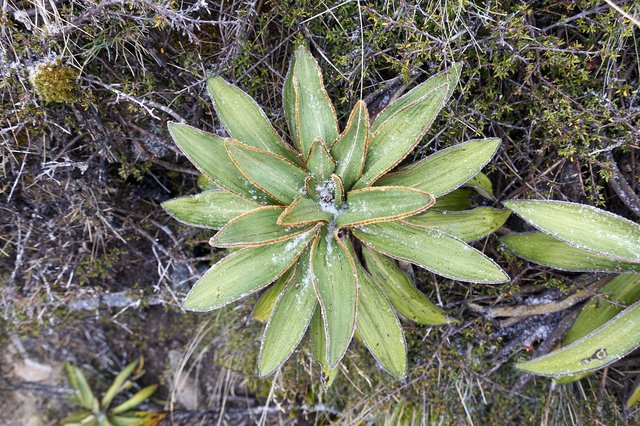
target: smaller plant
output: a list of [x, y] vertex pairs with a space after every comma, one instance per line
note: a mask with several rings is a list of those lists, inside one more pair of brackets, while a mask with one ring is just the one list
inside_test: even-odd
[[143, 357], [127, 365], [116, 377], [101, 399], [97, 398], [92, 391], [82, 371], [70, 363], [65, 362], [65, 371], [69, 385], [75, 390], [74, 400], [83, 407], [81, 410], [62, 420], [60, 425], [67, 426], [156, 426], [165, 418], [165, 413], [155, 413], [143, 411], [135, 411], [135, 408], [155, 392], [157, 385], [150, 385], [140, 390], [127, 400], [111, 408], [114, 399], [121, 393], [131, 388], [133, 384], [132, 380], [139, 378], [143, 373]]
[[561, 270], [575, 272], [624, 272], [609, 281], [598, 296], [593, 297], [585, 307], [564, 339], [561, 349], [521, 364], [515, 367], [540, 375], [562, 378], [559, 383], [565, 383], [581, 378], [583, 373], [600, 369], [623, 357], [640, 346], [640, 273], [640, 245], [640, 226], [624, 218], [591, 206], [557, 201], [527, 200], [515, 200], [503, 203], [510, 209], [540, 231], [506, 236], [501, 239], [505, 246], [519, 256], [539, 264]]
[[57, 61], [53, 63], [47, 63], [34, 66], [30, 73], [30, 80], [36, 92], [42, 100], [48, 103], [53, 102], [72, 104], [78, 101], [79, 97], [77, 81], [78, 79], [78, 72], [71, 67], [63, 65]]

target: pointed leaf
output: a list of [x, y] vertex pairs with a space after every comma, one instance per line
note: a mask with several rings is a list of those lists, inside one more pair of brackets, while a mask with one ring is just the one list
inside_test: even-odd
[[336, 115], [333, 105], [324, 87], [321, 71], [317, 63], [313, 57], [303, 46], [299, 46], [296, 51], [295, 58], [295, 72], [293, 76], [293, 84], [295, 92], [296, 110], [296, 130], [298, 134], [298, 143], [304, 158], [308, 156], [312, 143], [318, 136], [331, 145], [338, 135], [338, 127]]
[[272, 312], [276, 302], [280, 294], [293, 275], [296, 268], [294, 266], [287, 271], [270, 286], [266, 290], [256, 305], [253, 312], [253, 318], [261, 322], [267, 322]]
[[435, 198], [429, 194], [412, 188], [400, 187], [371, 187], [350, 191], [347, 195], [347, 208], [337, 219], [337, 227], [356, 226], [372, 223], [396, 220], [415, 215], [425, 211], [435, 203]]
[[168, 122], [168, 131], [176, 144], [189, 160], [200, 172], [205, 174], [215, 182], [227, 190], [244, 196], [248, 199], [265, 204], [271, 201], [270, 197], [250, 183], [234, 165], [229, 156], [224, 146], [224, 139], [214, 134], [202, 131], [182, 123]]
[[173, 217], [177, 220], [186, 224], [201, 227], [215, 229], [219, 229], [232, 219], [242, 214], [255, 209], [261, 206], [261, 204], [251, 201], [239, 195], [225, 191], [207, 191], [199, 194], [171, 199], [162, 203], [162, 207]]
[[257, 187], [282, 203], [289, 204], [304, 190], [304, 185], [307, 172], [282, 157], [245, 145], [227, 138], [225, 145], [230, 158], [243, 175]]
[[292, 202], [281, 214], [278, 219], [278, 224], [282, 226], [299, 226], [312, 223], [316, 223], [322, 221], [327, 223], [333, 221], [333, 215], [321, 209], [320, 205], [315, 201], [301, 196]]
[[291, 239], [308, 232], [313, 226], [301, 227], [285, 227], [277, 224], [278, 217], [285, 211], [284, 207], [278, 206], [263, 206], [235, 218], [226, 225], [210, 240], [210, 244], [215, 247], [253, 247]]
[[377, 283], [396, 309], [406, 318], [421, 324], [438, 325], [454, 322], [448, 318], [441, 309], [428, 300], [426, 296], [417, 289], [409, 277], [398, 268], [397, 264], [386, 256], [364, 246], [362, 252], [367, 268], [373, 280]]
[[571, 328], [564, 337], [562, 344], [566, 346], [585, 336], [611, 319], [621, 312], [625, 307], [634, 303], [640, 299], [640, 274], [632, 273], [624, 273], [615, 277], [604, 287], [600, 290], [598, 295], [592, 297], [584, 307]]
[[329, 178], [332, 183], [332, 187], [334, 192], [334, 205], [337, 209], [341, 209], [343, 204], [345, 201], [345, 189], [343, 183], [341, 179], [338, 175], [334, 174]]
[[500, 143], [500, 139], [496, 138], [473, 140], [450, 147], [427, 157], [423, 160], [388, 174], [375, 183], [376, 186], [387, 185], [405, 186], [420, 189], [437, 197], [444, 195], [458, 188], [478, 173], [493, 157]]
[[300, 165], [300, 159], [291, 148], [285, 144], [275, 130], [264, 112], [250, 96], [237, 87], [227, 82], [220, 77], [209, 78], [207, 88], [213, 102], [216, 113], [228, 131], [230, 136], [247, 145], [255, 147], [261, 150], [276, 154]]
[[334, 368], [343, 357], [348, 347], [354, 332], [357, 303], [357, 280], [354, 262], [341, 242], [323, 228], [311, 251], [311, 267], [313, 283], [320, 303], [327, 339], [327, 359], [329, 367]]
[[299, 140], [296, 122], [296, 114], [297, 96], [294, 85], [295, 75], [295, 53], [290, 62], [290, 63], [283, 87], [283, 107], [288, 127], [290, 132], [291, 138], [299, 152], [303, 152], [302, 151], [299, 145]]
[[288, 359], [300, 342], [308, 326], [317, 304], [317, 300], [310, 273], [309, 249], [301, 257], [294, 277], [287, 285], [277, 301], [265, 330], [261, 345], [260, 353], [258, 361], [259, 375], [264, 376], [271, 374]]
[[557, 201], [535, 200], [513, 200], [503, 204], [538, 229], [572, 246], [627, 262], [640, 263], [640, 225], [616, 215], [594, 207], [580, 204]]
[[471, 210], [461, 211], [428, 211], [422, 214], [410, 217], [404, 220], [412, 225], [422, 227], [439, 230], [467, 242], [475, 241], [492, 233], [501, 227], [509, 217], [511, 212], [507, 210], [496, 209], [488, 207], [479, 207]]
[[387, 222], [368, 225], [352, 231], [356, 237], [372, 248], [394, 258], [411, 262], [446, 278], [462, 281], [480, 283], [500, 283], [508, 281], [509, 277], [505, 273], [496, 263], [477, 250], [461, 241], [440, 231], [414, 227], [405, 223], [393, 222]]
[[158, 386], [154, 384], [146, 387], [142, 389], [135, 394], [128, 400], [112, 409], [110, 413], [116, 414], [123, 413], [129, 410], [133, 409], [139, 405], [148, 398], [154, 393]]
[[516, 364], [517, 368], [539, 375], [557, 377], [575, 374], [599, 369], [615, 362], [640, 346], [640, 302], [637, 302], [586, 336], [559, 350], [527, 362]]
[[462, 63], [455, 63], [446, 71], [436, 74], [387, 106], [384, 110], [379, 113], [371, 127], [371, 133], [376, 131], [392, 117], [408, 106], [423, 99], [431, 93], [436, 88], [447, 83], [449, 88], [444, 101], [445, 105], [458, 83], [462, 69]]
[[70, 386], [76, 390], [75, 395], [79, 403], [85, 408], [92, 411], [94, 407], [98, 405], [98, 401], [93, 394], [84, 375], [80, 369], [70, 363], [66, 362], [65, 365], [65, 371]]
[[121, 391], [124, 384], [139, 363], [140, 361], [139, 359], [128, 364], [116, 377], [104, 395], [101, 402], [101, 407], [109, 407], [109, 406], [116, 395]]
[[289, 240], [267, 245], [244, 249], [234, 252], [220, 261], [208, 270], [193, 287], [184, 301], [183, 308], [192, 311], [208, 311], [213, 310], [240, 299], [268, 285], [278, 278], [294, 264], [300, 255], [316, 234], [315, 229]]
[[496, 200], [493, 191], [493, 187], [492, 183], [488, 177], [484, 173], [480, 172], [473, 177], [467, 181], [464, 185], [466, 187], [472, 188], [479, 194], [483, 197], [492, 200]]
[[445, 84], [434, 89], [417, 102], [409, 105], [392, 116], [374, 132], [371, 133], [371, 140], [368, 146], [365, 165], [362, 177], [357, 181], [353, 188], [359, 189], [370, 185], [385, 174], [403, 160], [416, 146], [430, 127], [444, 104], [449, 87]]
[[500, 239], [506, 247], [517, 255], [529, 261], [560, 270], [576, 272], [603, 272], [640, 271], [640, 265], [636, 264], [625, 263], [613, 258], [576, 248], [542, 232], [532, 232], [505, 236]]
[[362, 174], [365, 162], [367, 145], [369, 132], [369, 118], [368, 111], [364, 102], [360, 100], [356, 104], [348, 120], [346, 127], [342, 133], [331, 148], [331, 153], [337, 162], [336, 172], [341, 178], [346, 189], [349, 190]]
[[307, 163], [307, 166], [312, 176], [316, 178], [317, 181], [322, 182], [329, 178], [334, 171], [336, 166], [336, 164], [331, 155], [323, 140], [319, 137], [312, 143]]
[[320, 364], [322, 371], [322, 384], [325, 389], [328, 389], [336, 378], [338, 371], [338, 367], [332, 368], [328, 365], [326, 352], [327, 344], [324, 322], [322, 315], [320, 306], [317, 306], [311, 321], [311, 333], [313, 349], [313, 354], [314, 360]]
[[[402, 381], [406, 375], [407, 361], [406, 344], [403, 331], [400, 323], [391, 304], [359, 262], [355, 262], [358, 275], [358, 302], [356, 320], [356, 325], [358, 332], [366, 346], [379, 363], [391, 374]], [[349, 244], [350, 252], [353, 258], [356, 259], [353, 247]]]
[[470, 198], [473, 191], [466, 188], [460, 188], [450, 193], [440, 197], [437, 197], [435, 205], [430, 209], [436, 211], [461, 211], [470, 209], [471, 201], [470, 203]]

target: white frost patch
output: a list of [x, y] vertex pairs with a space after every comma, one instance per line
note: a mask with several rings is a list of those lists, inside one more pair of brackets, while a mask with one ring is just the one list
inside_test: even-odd
[[525, 305], [535, 305], [546, 304], [551, 303], [555, 301], [553, 295], [549, 294], [544, 294], [546, 295], [539, 296], [535, 296], [529, 297], [524, 300]]
[[551, 332], [551, 328], [547, 325], [542, 325], [537, 328], [526, 338], [524, 342], [523, 342], [525, 346], [532, 346], [533, 342], [537, 341], [541, 341], [547, 338]]

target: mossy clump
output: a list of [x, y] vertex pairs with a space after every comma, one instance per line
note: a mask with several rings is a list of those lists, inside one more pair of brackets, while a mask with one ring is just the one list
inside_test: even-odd
[[42, 100], [48, 103], [52, 102], [68, 104], [72, 104], [78, 101], [80, 93], [77, 82], [79, 76], [77, 71], [71, 67], [58, 63], [48, 63], [35, 66], [31, 73], [31, 82], [36, 92]]

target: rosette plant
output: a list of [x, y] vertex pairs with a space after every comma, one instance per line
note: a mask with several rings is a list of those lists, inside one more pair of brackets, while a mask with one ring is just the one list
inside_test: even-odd
[[[502, 283], [509, 278], [490, 258], [466, 243], [490, 233], [505, 221], [508, 211], [485, 208], [446, 214], [437, 200], [473, 179], [494, 155], [500, 140], [494, 139], [471, 140], [395, 170], [421, 140], [459, 81], [459, 65], [432, 77], [386, 107], [372, 123], [364, 101], [357, 102], [341, 132], [317, 62], [304, 47], [298, 47], [290, 66], [283, 89], [284, 110], [293, 145], [284, 142], [260, 107], [244, 92], [217, 76], [207, 84], [217, 115], [231, 137], [225, 138], [179, 123], [169, 123], [169, 131], [177, 145], [198, 169], [217, 185], [219, 189], [164, 202], [163, 207], [176, 218], [189, 224], [219, 229], [209, 242], [213, 247], [237, 249], [211, 267], [189, 292], [183, 306], [188, 311], [209, 311], [226, 305], [268, 286], [253, 315], [267, 321], [258, 362], [259, 375], [271, 374], [291, 355], [310, 326], [314, 358], [322, 364], [326, 382], [330, 382], [356, 331], [359, 338], [387, 371], [402, 379], [407, 368], [405, 339], [396, 311], [411, 321], [440, 325], [451, 320], [423, 295], [395, 261], [409, 262], [450, 279], [481, 283]], [[442, 205], [458, 206], [465, 193], [443, 198]], [[480, 187], [487, 178], [479, 174]]]

